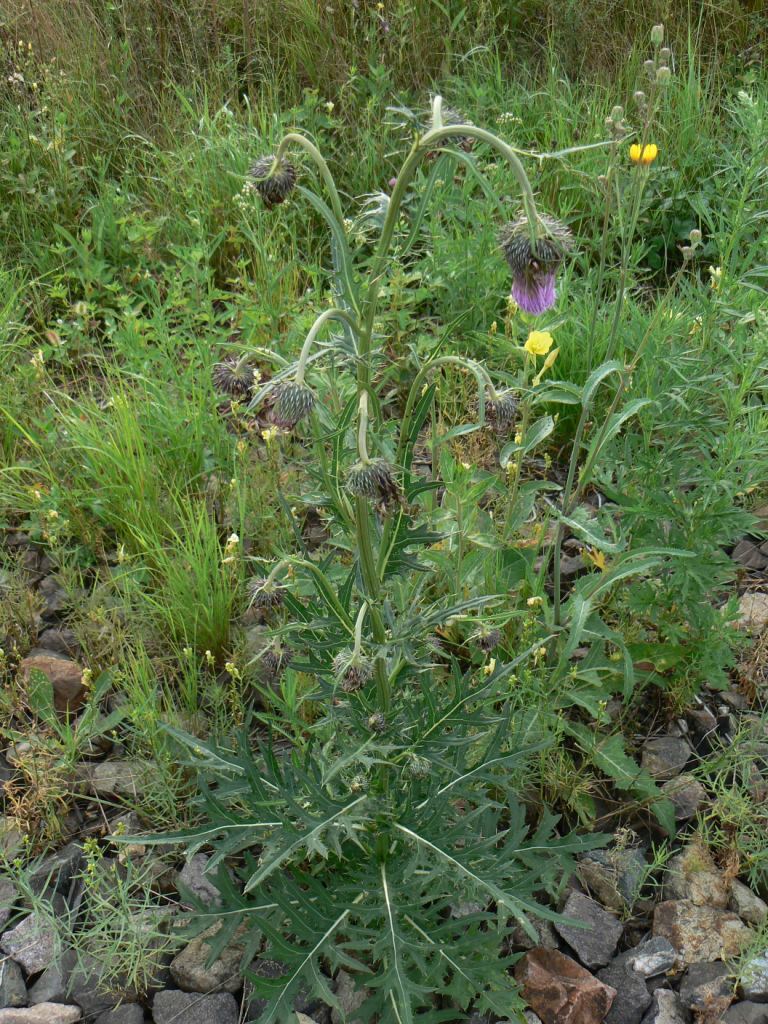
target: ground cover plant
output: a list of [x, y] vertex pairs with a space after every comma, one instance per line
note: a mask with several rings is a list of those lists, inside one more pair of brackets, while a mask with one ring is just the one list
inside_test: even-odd
[[[61, 925], [61, 941], [102, 962], [104, 988], [145, 994], [172, 939], [145, 916], [172, 903], [150, 854], [157, 847], [206, 852], [217, 908], [193, 899], [192, 934], [217, 925], [212, 957], [238, 941], [255, 1021], [293, 1021], [302, 992], [341, 1012], [336, 982], [343, 973], [358, 991], [355, 1020], [455, 1021], [477, 1012], [508, 1020], [526, 1007], [515, 980], [521, 931], [536, 942], [541, 919], [563, 923], [562, 895], [578, 857], [632, 831], [654, 846], [659, 864], [681, 828], [673, 794], [640, 758], [642, 739], [732, 685], [744, 660], [738, 596], [760, 582], [737, 577], [730, 548], [757, 523], [766, 484], [765, 131], [768, 88], [757, 60], [724, 77], [698, 50], [711, 45], [703, 23], [640, 32], [617, 74], [603, 80], [568, 78], [555, 32], [542, 71], [507, 67], [502, 42], [418, 73], [393, 49], [403, 12], [376, 7], [366, 31], [368, 68], [305, 69], [314, 89], [272, 79], [256, 90], [257, 64], [237, 69], [243, 92], [215, 105], [221, 65], [195, 83], [169, 76], [141, 103], [127, 90], [105, 122], [96, 78], [8, 29], [3, 99], [3, 214], [0, 515], [4, 529], [0, 601], [6, 870], [37, 912], [53, 923], [58, 914], [26, 880], [40, 854], [86, 832], [83, 909]], [[693, 826], [730, 871], [766, 893], [751, 722], [699, 772], [712, 797]], [[44, 659], [54, 631], [78, 677], [66, 686]], [[758, 712], [762, 684], [754, 671], [743, 685]], [[101, 876], [119, 878], [109, 914]], [[116, 829], [108, 819], [128, 807], [138, 815]], [[260, 957], [279, 970], [247, 970]]]

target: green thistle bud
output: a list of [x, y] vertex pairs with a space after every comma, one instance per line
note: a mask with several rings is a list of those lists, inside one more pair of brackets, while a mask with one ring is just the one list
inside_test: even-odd
[[387, 724], [384, 714], [380, 712], [374, 712], [368, 719], [367, 723], [370, 730], [376, 733], [382, 733], [386, 730]]
[[655, 78], [656, 68], [656, 60], [650, 59], [645, 61], [643, 65], [647, 75], [652, 81]]
[[354, 793], [367, 792], [369, 785], [368, 779], [363, 775], [359, 774], [354, 776], [350, 782], [350, 792]]
[[393, 468], [383, 459], [374, 459], [367, 461], [360, 461], [353, 465], [347, 473], [346, 482], [348, 490], [352, 495], [364, 498], [376, 504], [383, 512], [396, 504], [402, 504], [403, 498], [399, 484], [395, 480]]
[[220, 362], [214, 365], [212, 372], [212, 379], [216, 389], [233, 397], [242, 397], [248, 394], [254, 382], [254, 365], [247, 360], [242, 360], [235, 356], [229, 356]]
[[490, 427], [500, 434], [508, 433], [515, 419], [517, 411], [517, 400], [510, 389], [499, 394], [494, 398], [487, 398], [485, 405], [486, 419]]
[[664, 84], [668, 83], [671, 78], [671, 69], [666, 65], [661, 65], [656, 72], [656, 79], [657, 83]]
[[257, 577], [248, 582], [247, 587], [250, 600], [250, 606], [260, 609], [270, 609], [280, 606], [283, 602], [286, 589], [264, 577]]
[[692, 246], [698, 246], [702, 241], [702, 233], [699, 229], [694, 228], [690, 232], [689, 236], [690, 242]]
[[429, 777], [431, 770], [430, 762], [425, 758], [412, 754], [409, 759], [406, 768], [407, 774], [413, 779], [421, 780]]
[[347, 693], [355, 692], [363, 687], [372, 678], [373, 666], [369, 660], [348, 650], [340, 652], [333, 660], [333, 672], [340, 680], [340, 685], [342, 690]]
[[664, 47], [659, 50], [658, 56], [660, 61], [665, 64], [668, 63], [671, 57], [671, 49], [668, 47]]
[[271, 416], [274, 424], [284, 429], [292, 429], [312, 412], [316, 399], [312, 390], [305, 385], [294, 381], [288, 381], [279, 386], [276, 393], [277, 397]]
[[295, 186], [296, 178], [296, 171], [293, 165], [283, 157], [278, 162], [274, 156], [266, 156], [257, 160], [250, 169], [250, 174], [254, 182], [254, 186], [259, 193], [265, 205], [269, 209], [285, 201]]
[[651, 30], [651, 40], [654, 46], [661, 46], [664, 39], [664, 25], [660, 23], [653, 26]]

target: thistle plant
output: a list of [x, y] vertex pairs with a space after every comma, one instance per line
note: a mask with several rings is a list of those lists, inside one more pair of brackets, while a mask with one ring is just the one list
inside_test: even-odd
[[[490, 424], [501, 435], [516, 427], [514, 503], [523, 455], [551, 431], [551, 417], [529, 423], [549, 361], [550, 334], [533, 331], [521, 352], [536, 375], [520, 389], [497, 386], [487, 368], [473, 359], [439, 354], [417, 368], [398, 418], [387, 417], [381, 377], [382, 339], [377, 324], [382, 286], [389, 272], [407, 191], [430, 154], [449, 159], [454, 143], [476, 155], [486, 146], [504, 161], [522, 209], [499, 234], [512, 274], [512, 297], [528, 313], [541, 313], [555, 304], [555, 279], [573, 244], [568, 230], [538, 206], [519, 154], [500, 137], [470, 123], [444, 117], [441, 97], [434, 98], [430, 126], [413, 140], [384, 205], [374, 254], [364, 261], [354, 259], [339, 193], [325, 159], [311, 140], [292, 132], [252, 168], [255, 187], [270, 210], [292, 193], [322, 215], [330, 229], [334, 304], [319, 315], [305, 338], [299, 358], [253, 394], [252, 409], [273, 393], [275, 425], [312, 433], [313, 471], [321, 493], [311, 496], [330, 524], [332, 545], [319, 561], [290, 552], [251, 583], [251, 599], [273, 625], [273, 640], [259, 659], [277, 709], [282, 674], [312, 680], [304, 718], [264, 714], [259, 720], [289, 740], [278, 746], [252, 728], [216, 748], [174, 731], [201, 776], [200, 825], [185, 833], [157, 839], [213, 849], [211, 868], [223, 896], [221, 943], [249, 921], [248, 959], [260, 953], [281, 964], [280, 977], [252, 976], [253, 987], [267, 1000], [261, 1024], [293, 1019], [292, 997], [303, 984], [334, 1006], [333, 977], [343, 967], [362, 988], [359, 1020], [436, 1021], [472, 1009], [508, 1016], [522, 1007], [509, 972], [505, 939], [517, 924], [534, 936], [531, 917], [558, 918], [546, 904], [570, 870], [572, 854], [605, 841], [564, 832], [548, 811], [527, 809], [521, 795], [526, 768], [549, 741], [545, 728], [511, 697], [515, 674], [562, 652], [552, 678], [562, 677], [584, 624], [576, 608], [573, 633], [548, 619], [538, 599], [529, 603], [526, 641], [510, 645], [503, 629], [509, 618], [506, 588], [466, 594], [460, 573], [466, 523], [460, 502], [449, 537], [458, 547], [456, 585], [445, 586], [428, 561], [445, 536], [434, 530], [426, 510], [437, 485], [411, 474], [414, 444], [436, 405], [435, 375], [452, 367], [471, 375], [477, 386], [477, 421], [457, 428], [463, 434]], [[324, 198], [303, 185], [292, 161], [298, 150], [315, 166], [326, 189]], [[321, 402], [321, 363], [331, 355], [339, 402]], [[435, 468], [447, 458], [447, 434], [431, 453]], [[455, 911], [459, 899], [471, 899], [477, 908], [465, 917]]]

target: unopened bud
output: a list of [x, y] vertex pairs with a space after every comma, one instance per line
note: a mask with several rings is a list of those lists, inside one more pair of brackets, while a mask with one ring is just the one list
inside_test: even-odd
[[603, 174], [599, 175], [597, 180], [600, 186], [604, 188], [607, 184], [608, 180], [607, 176]]
[[624, 115], [624, 109], [621, 105], [617, 105], [612, 108], [610, 116], [611, 119], [616, 122], [621, 121]]
[[656, 46], [661, 46], [664, 39], [664, 24], [657, 24], [652, 27], [651, 32], [651, 41]]
[[689, 246], [684, 246], [680, 249], [684, 260], [687, 261], [691, 259], [694, 253], [693, 247]]
[[656, 72], [656, 81], [661, 84], [665, 84], [671, 79], [671, 69], [666, 65], [661, 65]]
[[642, 109], [645, 105], [646, 101], [646, 94], [642, 90], [638, 90], [633, 93], [633, 98], [637, 106]]
[[664, 47], [659, 50], [659, 58], [662, 63], [668, 63], [671, 56], [671, 49], [668, 47]]
[[699, 229], [694, 228], [690, 232], [689, 236], [691, 244], [694, 247], [700, 244], [702, 240], [702, 234]]
[[649, 78], [653, 79], [655, 75], [656, 67], [656, 63], [654, 59], [649, 59], [644, 62], [644, 67], [647, 74]]

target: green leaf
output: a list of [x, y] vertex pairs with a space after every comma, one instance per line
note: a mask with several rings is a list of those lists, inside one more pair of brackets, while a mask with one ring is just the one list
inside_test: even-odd
[[55, 727], [58, 723], [54, 702], [54, 692], [52, 682], [45, 673], [38, 669], [32, 669], [29, 674], [29, 683], [27, 689], [27, 701], [32, 712], [47, 725]]
[[590, 406], [593, 398], [601, 383], [607, 378], [613, 374], [621, 374], [623, 367], [621, 363], [614, 360], [602, 364], [593, 371], [585, 383], [581, 393], [581, 399], [582, 403], [585, 407]]
[[554, 431], [554, 420], [552, 416], [547, 415], [534, 422], [527, 430], [520, 443], [513, 441], [504, 446], [500, 454], [501, 467], [506, 468], [512, 455], [527, 454], [534, 449], [547, 437]]

